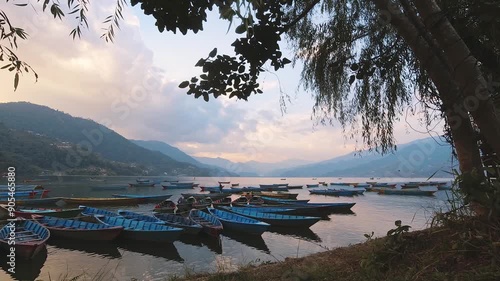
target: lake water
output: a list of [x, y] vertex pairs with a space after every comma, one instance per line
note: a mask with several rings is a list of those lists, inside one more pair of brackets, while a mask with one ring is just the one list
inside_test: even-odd
[[[171, 244], [162, 245], [131, 241], [117, 241], [109, 243], [79, 242], [60, 240], [50, 240], [46, 251], [30, 262], [16, 261], [16, 274], [9, 274], [4, 251], [1, 255], [0, 280], [58, 280], [83, 274], [91, 277], [100, 276], [105, 280], [167, 280], [172, 276], [180, 276], [190, 273], [212, 272], [220, 270], [232, 270], [242, 265], [272, 261], [283, 260], [287, 257], [301, 257], [309, 254], [365, 241], [364, 234], [374, 232], [376, 236], [384, 236], [389, 229], [394, 228], [394, 220], [402, 220], [403, 224], [410, 224], [413, 230], [426, 228], [435, 211], [446, 208], [450, 191], [438, 191], [434, 197], [382, 195], [373, 193], [352, 197], [336, 197], [312, 195], [305, 188], [289, 192], [299, 193], [298, 199], [311, 199], [311, 202], [356, 202], [351, 214], [333, 214], [306, 230], [296, 231], [292, 229], [273, 229], [265, 233], [260, 237], [237, 234], [224, 234], [218, 239], [206, 236], [183, 237]], [[91, 191], [92, 186], [135, 182], [135, 177], [111, 177], [105, 182], [92, 182], [86, 177], [63, 177], [43, 185], [50, 190], [50, 196], [99, 197], [110, 197], [114, 193], [147, 194], [173, 194], [172, 198], [175, 202], [182, 192], [200, 192], [199, 187], [192, 190], [164, 190], [159, 186], [147, 188], [129, 188], [125, 191]], [[389, 182], [422, 181], [427, 179], [382, 178], [373, 180], [365, 178], [288, 178], [284, 180], [277, 178], [184, 178], [202, 185], [215, 186], [218, 181], [229, 181], [245, 186], [258, 186], [258, 184], [287, 183], [291, 185], [318, 183], [318, 181], [335, 182], [364, 182], [368, 181]], [[154, 203], [130, 207], [113, 207], [105, 208], [110, 210], [127, 209], [139, 212], [150, 212], [154, 207]], [[438, 181], [450, 181], [450, 179], [432, 179]]]

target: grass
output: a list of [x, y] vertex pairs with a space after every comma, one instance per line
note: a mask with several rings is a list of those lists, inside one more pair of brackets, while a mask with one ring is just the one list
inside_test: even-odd
[[482, 218], [461, 216], [459, 220], [440, 219], [440, 223], [426, 230], [411, 232], [407, 232], [399, 227], [399, 232], [393, 231], [391, 235], [383, 238], [369, 239], [367, 242], [299, 258], [288, 258], [284, 261], [256, 266], [250, 265], [241, 267], [238, 271], [229, 273], [223, 272], [208, 274], [201, 274], [174, 280], [214, 281], [276, 280], [299, 281], [325, 280], [346, 281], [385, 280], [401, 281], [406, 280], [418, 281], [439, 280], [500, 280], [500, 221], [492, 222]]

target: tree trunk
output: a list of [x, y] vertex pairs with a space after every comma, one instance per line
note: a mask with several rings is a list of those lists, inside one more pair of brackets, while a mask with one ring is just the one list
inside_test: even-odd
[[[470, 118], [467, 112], [456, 112], [455, 108], [459, 105], [459, 87], [454, 81], [446, 64], [438, 57], [437, 53], [421, 35], [414, 24], [404, 15], [397, 12], [390, 14], [390, 24], [396, 29], [398, 33], [408, 44], [420, 62], [422, 68], [426, 70], [438, 90], [452, 134], [456, 151], [457, 153], [461, 172], [468, 177], [473, 175], [475, 183], [483, 179], [484, 174], [480, 173], [473, 173], [482, 170], [482, 165], [475, 133], [472, 127]], [[390, 1], [386, 0], [372, 0], [380, 11], [395, 11], [388, 8]]]
[[443, 13], [440, 8], [434, 0], [417, 0], [415, 4], [425, 24], [436, 39], [444, 51], [445, 56], [453, 66], [453, 78], [458, 85], [464, 101], [463, 106], [469, 111], [488, 143], [499, 156], [500, 154], [500, 119], [492, 101], [491, 95], [488, 90], [488, 85], [478, 66], [478, 62], [467, 46]]

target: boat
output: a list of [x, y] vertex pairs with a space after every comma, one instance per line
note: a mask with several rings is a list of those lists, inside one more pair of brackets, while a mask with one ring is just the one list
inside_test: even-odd
[[452, 188], [452, 186], [450, 185], [439, 185], [437, 186], [438, 190], [451, 190]]
[[230, 181], [220, 181], [217, 183], [222, 184], [230, 184]]
[[[318, 207], [324, 210], [326, 210], [332, 212], [337, 212], [350, 211], [350, 209], [357, 203], [341, 203], [343, 202], [337, 203], [311, 203], [307, 202], [309, 203], [305, 203], [302, 205], [313, 207]], [[283, 206], [288, 208], [288, 205]]]
[[26, 179], [22, 181], [25, 183], [36, 183], [47, 182], [50, 180], [48, 179]]
[[[45, 190], [43, 186], [41, 185], [28, 185], [16, 184], [15, 187], [15, 191], [28, 191], [41, 190]], [[12, 190], [12, 187], [10, 187], [7, 185], [0, 185], [0, 191], [3, 192], [7, 192]]]
[[153, 216], [146, 215], [124, 210], [118, 210], [117, 214], [127, 219], [134, 220], [143, 221], [153, 223], [165, 224], [163, 221]]
[[231, 184], [232, 187], [236, 187], [239, 186], [239, 183], [234, 183], [236, 184]]
[[154, 187], [156, 183], [152, 182], [147, 181], [149, 182], [145, 182], [129, 183], [130, 188], [131, 187]]
[[149, 179], [139, 178], [135, 180], [137, 181], [135, 182], [140, 183], [151, 183], [151, 180]]
[[228, 196], [227, 194], [213, 194], [215, 193], [207, 194], [189, 193], [181, 193], [182, 196], [187, 199], [187, 198], [192, 197], [196, 199], [197, 200], [201, 200], [207, 198], [211, 198], [212, 200], [224, 198]]
[[92, 177], [88, 179], [89, 181], [96, 182], [106, 182], [106, 179], [94, 178], [93, 179]]
[[214, 192], [220, 192], [222, 188], [219, 186], [200, 186], [201, 191]]
[[310, 201], [309, 199], [300, 200], [294, 199], [287, 199], [277, 198], [271, 197], [263, 196], [261, 197], [265, 203], [276, 204], [276, 203], [281, 204], [291, 204], [306, 203]]
[[79, 206], [80, 211], [81, 209], [81, 214], [85, 216], [97, 216], [95, 215], [102, 216], [119, 216], [118, 214], [107, 210], [101, 209], [85, 206]]
[[296, 227], [310, 227], [321, 219], [320, 217], [297, 216], [280, 214], [274, 213], [268, 213], [260, 212], [256, 210], [243, 209], [234, 207], [221, 207], [221, 209], [235, 213], [241, 215], [259, 220], [267, 223], [271, 225], [279, 226]]
[[230, 197], [226, 197], [224, 198], [223, 198], [215, 200], [212, 201], [212, 204], [214, 207], [219, 206], [230, 206], [232, 203], [232, 199]]
[[[247, 206], [236, 206], [237, 209], [241, 210], [256, 211], [266, 213], [272, 213], [287, 214], [291, 214], [296, 210], [292, 207], [293, 208], [286, 208], [288, 207], [282, 205], [276, 206], [253, 206], [249, 205]], [[225, 207], [219, 206], [221, 207], [217, 207], [218, 209], [222, 209]]]
[[260, 184], [260, 189], [263, 191], [288, 191], [288, 184]]
[[212, 215], [196, 209], [192, 209], [189, 213], [189, 219], [190, 219], [194, 222], [201, 225], [203, 227], [203, 231], [211, 236], [213, 236], [218, 237], [219, 235], [223, 230], [223, 226], [220, 220], [219, 220], [214, 216]]
[[111, 226], [104, 224], [89, 222], [78, 220], [58, 218], [46, 216], [44, 216], [38, 219], [38, 222], [44, 225], [49, 230], [53, 237], [75, 240], [100, 241], [111, 241], [118, 237], [125, 227], [121, 226]]
[[31, 219], [33, 215], [40, 215], [53, 217], [66, 218], [72, 218], [77, 216], [81, 213], [81, 209], [77, 208], [70, 209], [50, 208], [37, 208], [23, 207], [25, 208], [20, 208], [14, 211], [14, 215], [17, 217], [21, 217], [27, 219]]
[[17, 220], [8, 222], [0, 231], [0, 246], [5, 249], [10, 253], [13, 247], [15, 250], [15, 255], [14, 259], [24, 259], [31, 260], [40, 252], [46, 248], [46, 242], [50, 236], [49, 230], [39, 223], [29, 220]]
[[[16, 205], [19, 206], [49, 206], [56, 205], [60, 200], [62, 203], [63, 198], [61, 197], [48, 197], [50, 198], [32, 199], [16, 199]], [[7, 204], [7, 200], [2, 200], [1, 202], [0, 200], [0, 204]]]
[[256, 205], [260, 205], [264, 204], [264, 200], [259, 196], [246, 194], [248, 195], [244, 196], [241, 196], [238, 198], [232, 201], [232, 204], [235, 205], [245, 205], [249, 204]]
[[303, 187], [303, 185], [290, 185], [286, 188], [291, 189], [302, 189]]
[[145, 203], [146, 202], [160, 202], [170, 198], [172, 195], [167, 194], [163, 195], [149, 195], [129, 194], [112, 194], [113, 197], [118, 198], [130, 198], [143, 199]]
[[410, 189], [380, 189], [377, 194], [392, 195], [404, 195], [423, 196], [433, 196], [436, 191], [437, 190], [430, 190]]
[[182, 229], [168, 226], [163, 224], [153, 223], [128, 219], [121, 217], [116, 217], [100, 216], [95, 218], [104, 224], [112, 226], [121, 226], [125, 229], [121, 232], [120, 236], [126, 239], [155, 242], [172, 242], [176, 240], [180, 236], [183, 231]]
[[175, 214], [178, 210], [177, 206], [172, 200], [168, 199], [158, 204], [154, 207], [154, 212], [165, 213], [173, 213]]
[[189, 234], [198, 234], [203, 228], [201, 225], [189, 219], [179, 215], [162, 213], [154, 213], [153, 216], [162, 221], [167, 225], [174, 227], [178, 227], [183, 229], [184, 233]]
[[269, 192], [263, 191], [259, 193], [261, 196], [277, 198], [286, 199], [295, 199], [298, 197], [298, 193], [279, 192]]
[[188, 184], [178, 183], [170, 183], [172, 184], [164, 185], [162, 184], [163, 189], [192, 189], [193, 187], [193, 183]]
[[115, 190], [126, 190], [127, 188], [127, 186], [94, 186], [90, 188], [92, 189], [90, 190], [94, 191], [98, 191]]
[[354, 190], [339, 190], [327, 189], [323, 189], [321, 190], [309, 190], [310, 194], [320, 195], [339, 196], [351, 196], [358, 195], [358, 192]]
[[244, 216], [229, 212], [212, 208], [208, 208], [209, 213], [219, 219], [223, 226], [225, 230], [231, 230], [245, 233], [249, 233], [259, 235], [268, 230], [270, 226], [268, 223], [262, 222], [258, 220], [250, 218]]
[[83, 197], [81, 198], [63, 198], [64, 202], [68, 204], [77, 205], [107, 205], [105, 206], [114, 205], [136, 205], [140, 203], [143, 203], [145, 200], [141, 198], [97, 198], [87, 197]]

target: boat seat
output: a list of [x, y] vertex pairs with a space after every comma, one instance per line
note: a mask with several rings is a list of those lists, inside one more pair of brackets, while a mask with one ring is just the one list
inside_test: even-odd
[[19, 240], [32, 237], [39, 237], [39, 235], [37, 234], [33, 234], [31, 235], [27, 235], [19, 237], [16, 237], [15, 240]]
[[42, 241], [43, 239], [38, 237], [38, 238], [29, 239], [20, 241], [16, 241], [19, 242], [23, 242], [23, 243], [27, 242]]
[[32, 231], [19, 231], [14, 233], [16, 234], [16, 235], [28, 233], [32, 233]]

